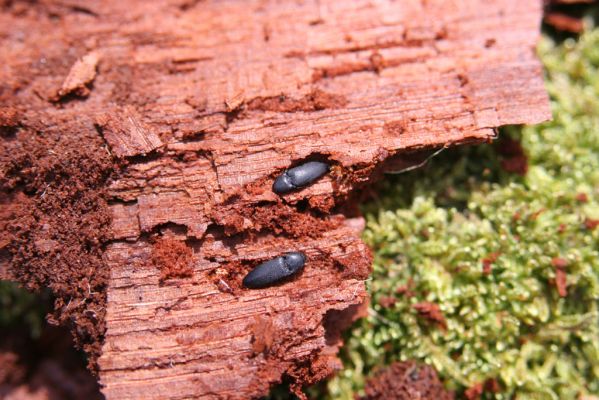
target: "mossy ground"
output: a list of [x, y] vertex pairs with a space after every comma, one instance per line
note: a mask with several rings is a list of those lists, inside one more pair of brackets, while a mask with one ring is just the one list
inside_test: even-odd
[[[343, 353], [346, 368], [328, 384], [330, 398], [349, 399], [360, 392], [369, 373], [396, 360], [414, 359], [434, 365], [448, 388], [455, 389], [460, 396], [467, 390], [485, 382], [498, 383], [499, 391], [484, 393], [482, 398], [513, 399], [574, 399], [585, 394], [599, 394], [599, 227], [595, 227], [599, 216], [599, 28], [583, 34], [579, 40], [569, 39], [558, 45], [545, 36], [538, 49], [546, 68], [547, 87], [551, 97], [554, 120], [543, 125], [503, 130], [502, 135], [519, 141], [529, 161], [525, 175], [506, 172], [514, 162], [514, 142], [507, 141], [444, 152], [421, 170], [393, 177], [380, 184], [379, 197], [364, 207], [367, 225], [364, 237], [375, 253], [374, 273], [368, 285], [372, 298], [368, 317], [358, 322], [349, 335]], [[445, 321], [435, 321], [425, 315], [417, 303], [437, 304]]]

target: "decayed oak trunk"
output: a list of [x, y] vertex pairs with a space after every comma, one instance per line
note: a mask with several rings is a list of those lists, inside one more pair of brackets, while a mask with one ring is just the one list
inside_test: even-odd
[[[5, 38], [1, 50], [13, 63], [2, 71], [2, 79], [19, 82], [14, 108], [22, 110], [27, 101], [40, 117], [35, 129], [76, 122], [76, 129], [102, 136], [112, 157], [120, 160], [121, 169], [106, 191], [112, 216], [112, 237], [102, 257], [109, 272], [106, 309], [93, 311], [105, 316], [106, 330], [99, 365], [100, 381], [107, 399], [174, 398], [254, 398], [266, 394], [272, 384], [287, 376], [299, 386], [325, 377], [340, 365], [335, 355], [341, 343], [339, 331], [351, 321], [366, 297], [364, 282], [370, 271], [371, 255], [359, 237], [363, 221], [343, 205], [351, 194], [387, 166], [409, 164], [414, 151], [491, 140], [498, 125], [541, 122], [549, 117], [548, 102], [534, 48], [539, 32], [542, 2], [514, 0], [296, 1], [68, 1], [38, 3], [35, 8], [2, 13], [0, 26]], [[261, 290], [242, 289], [240, 280], [255, 265], [290, 250], [304, 251], [309, 258], [304, 271], [290, 282]], [[327, 161], [333, 166], [330, 174], [305, 190], [280, 197], [271, 191], [272, 180], [287, 167], [311, 159]], [[53, 67], [27, 74], [26, 65], [49, 62]]]

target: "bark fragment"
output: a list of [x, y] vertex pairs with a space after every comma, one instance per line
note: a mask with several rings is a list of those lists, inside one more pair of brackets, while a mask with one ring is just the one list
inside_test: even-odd
[[83, 97], [87, 97], [90, 92], [90, 86], [96, 75], [96, 70], [99, 59], [99, 54], [95, 52], [91, 52], [75, 62], [60, 89], [58, 90], [56, 100], [64, 97], [70, 94], [74, 94]]
[[112, 152], [118, 157], [130, 157], [149, 153], [162, 145], [160, 138], [141, 122], [141, 118], [132, 107], [126, 107], [123, 111], [112, 110], [100, 116], [96, 120], [96, 124], [104, 138], [109, 145]]

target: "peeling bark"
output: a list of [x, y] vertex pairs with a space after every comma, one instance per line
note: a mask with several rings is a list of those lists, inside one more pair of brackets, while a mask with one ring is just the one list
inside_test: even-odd
[[[262, 396], [285, 375], [295, 380], [295, 387], [324, 378], [338, 367], [339, 329], [347, 324], [326, 323], [340, 314], [349, 322], [366, 297], [363, 283], [370, 271], [371, 254], [359, 238], [363, 222], [344, 207], [349, 196], [387, 168], [414, 166], [435, 148], [492, 140], [497, 125], [541, 122], [550, 116], [539, 63], [534, 54], [541, 13], [541, 2], [512, 0], [338, 2], [334, 1], [279, 2], [259, 1], [106, 1], [93, 2], [7, 2], [0, 17], [1, 51], [10, 62], [0, 69], [0, 94], [13, 110], [26, 110], [32, 116], [47, 115], [53, 118], [18, 119], [15, 113], [0, 111], [0, 122], [23, 132], [48, 130], [48, 124], [69, 135], [66, 121], [78, 120], [77, 130], [102, 137], [111, 156], [119, 161], [119, 171], [104, 192], [112, 218], [110, 238], [102, 257], [108, 272], [104, 343], [98, 363], [103, 392], [108, 399], [157, 398], [253, 398]], [[253, 266], [288, 251], [304, 251], [309, 258], [304, 271], [290, 281], [262, 290], [242, 289], [240, 280]], [[327, 161], [332, 172], [305, 190], [279, 197], [270, 190], [275, 176], [306, 160]], [[172, 263], [182, 274], [169, 272], [165, 241], [174, 249]]]

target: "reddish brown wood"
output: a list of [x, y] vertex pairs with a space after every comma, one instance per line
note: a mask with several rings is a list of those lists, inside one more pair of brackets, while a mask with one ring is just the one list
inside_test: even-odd
[[583, 32], [585, 26], [583, 19], [586, 9], [596, 3], [596, 0], [545, 0], [546, 8], [544, 18], [545, 23], [559, 31], [565, 31], [578, 34]]
[[[54, 117], [52, 124], [65, 124], [57, 117], [78, 121], [78, 129], [96, 131], [108, 144], [103, 150], [120, 159], [123, 168], [107, 189], [112, 215], [113, 238], [103, 256], [110, 273], [105, 321], [107, 328], [98, 370], [107, 399], [172, 398], [255, 398], [263, 395], [287, 374], [298, 386], [325, 377], [339, 366], [336, 354], [341, 342], [339, 333], [366, 297], [363, 283], [370, 270], [370, 252], [359, 238], [362, 221], [343, 212], [344, 199], [387, 165], [409, 165], [407, 152], [493, 139], [495, 126], [539, 122], [549, 118], [548, 102], [534, 48], [539, 32], [541, 2], [513, 0], [295, 1], [104, 1], [94, 2], [50, 2], [0, 15], [0, 33], [9, 38], [0, 49], [14, 63], [0, 69], [0, 78], [15, 91], [14, 102]], [[290, 282], [262, 290], [243, 290], [240, 279], [256, 264], [290, 250], [304, 250], [309, 259], [303, 272]], [[273, 179], [289, 166], [307, 159], [329, 160], [333, 171], [308, 189], [281, 198], [270, 191]], [[172, 259], [186, 276], [171, 279], [159, 263], [170, 263], [163, 253], [157, 263], [154, 246], [163, 240], [180, 242], [191, 250], [191, 255]], [[24, 79], [17, 73], [33, 63], [40, 67]], [[27, 13], [37, 13], [36, 25]]]
[[431, 366], [425, 365], [419, 365], [412, 361], [405, 362], [396, 362], [385, 368], [377, 371], [365, 384], [365, 396], [360, 398], [363, 400], [382, 400], [386, 399], [407, 400], [421, 399], [454, 400], [455, 396], [454, 393], [446, 389], [438, 377], [436, 372]]
[[68, 95], [73, 94], [78, 96], [85, 97], [89, 95], [91, 85], [95, 77], [97, 65], [99, 61], [99, 55], [95, 52], [91, 52], [75, 62], [57, 93], [56, 100], [63, 98]]
[[118, 157], [127, 157], [147, 154], [163, 145], [159, 137], [150, 129], [142, 123], [142, 119], [133, 107], [126, 106], [121, 110], [114, 109], [96, 118], [96, 123], [100, 132], [110, 147], [114, 155]]

